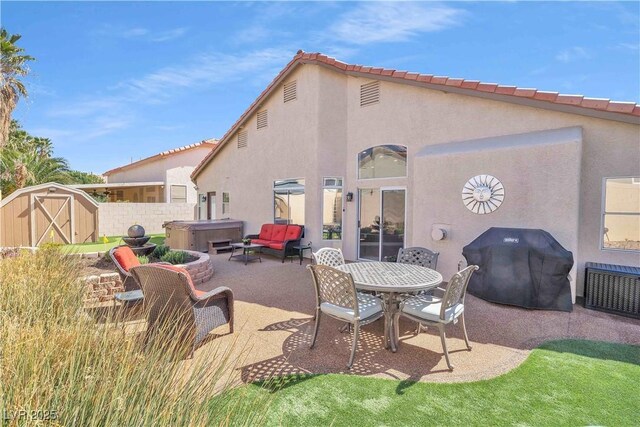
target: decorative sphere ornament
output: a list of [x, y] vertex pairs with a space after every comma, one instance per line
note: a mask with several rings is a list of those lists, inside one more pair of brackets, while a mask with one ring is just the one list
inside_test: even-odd
[[145, 234], [145, 229], [140, 225], [136, 224], [128, 228], [128, 236], [132, 238], [136, 238], [143, 237]]

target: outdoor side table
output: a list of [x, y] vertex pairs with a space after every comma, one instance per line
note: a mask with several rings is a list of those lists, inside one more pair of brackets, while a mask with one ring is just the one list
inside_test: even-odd
[[304, 252], [306, 250], [312, 251], [311, 241], [306, 245], [294, 245], [293, 248], [294, 249], [298, 251], [300, 265], [302, 265]]
[[[114, 312], [115, 314], [116, 303], [120, 302], [123, 306], [125, 308], [135, 305], [142, 301], [143, 301], [144, 297], [141, 289], [136, 290], [118, 293], [114, 294], [113, 304]], [[116, 328], [118, 325], [118, 319], [116, 316]]]
[[[252, 243], [247, 245], [243, 243], [231, 243], [232, 251], [228, 261], [235, 259], [243, 261], [245, 265], [250, 261], [259, 260], [261, 264], [261, 255], [262, 249], [265, 245], [256, 244]], [[234, 252], [238, 249], [242, 249], [242, 254], [237, 254]], [[253, 254], [249, 253], [253, 251]]]

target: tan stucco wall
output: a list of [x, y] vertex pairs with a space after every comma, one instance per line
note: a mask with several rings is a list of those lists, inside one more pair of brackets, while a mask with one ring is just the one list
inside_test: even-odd
[[[542, 145], [527, 145], [505, 148], [500, 147], [471, 152], [426, 154], [415, 159], [416, 169], [412, 177], [412, 188], [422, 196], [414, 195], [408, 207], [413, 210], [415, 220], [407, 242], [408, 246], [422, 246], [440, 252], [438, 270], [447, 277], [455, 273], [464, 247], [489, 228], [498, 227], [543, 229], [549, 232], [567, 249], [573, 252], [574, 258], [579, 258], [578, 238], [580, 161], [582, 142], [577, 128], [578, 138], [567, 141], [552, 141]], [[469, 211], [462, 202], [461, 191], [468, 179], [479, 174], [488, 174], [500, 179], [505, 189], [504, 203], [493, 213], [480, 215]], [[433, 241], [430, 234], [434, 226], [447, 230], [447, 239], [440, 241]], [[571, 271], [573, 296], [576, 288], [576, 267]], [[535, 143], [535, 133], [531, 139]]]
[[[293, 73], [287, 81], [297, 80], [297, 99], [284, 104], [282, 89], [275, 91], [272, 97], [264, 102], [262, 109], [268, 109], [268, 127], [257, 130], [255, 116], [246, 121], [243, 131], [247, 132], [248, 148], [237, 148], [236, 134], [232, 136], [228, 144], [216, 155], [215, 159], [196, 180], [201, 193], [216, 191], [216, 218], [230, 217], [243, 220], [245, 233], [257, 233], [262, 223], [273, 222], [273, 181], [290, 178], [305, 178], [306, 229], [305, 238], [317, 241], [318, 226], [314, 226], [321, 214], [320, 209], [313, 209], [312, 200], [320, 200], [320, 194], [317, 168], [316, 147], [318, 139], [318, 98], [316, 90], [319, 78], [318, 67], [304, 67]], [[222, 192], [229, 192], [230, 215], [222, 215]]]
[[[349, 144], [347, 158], [355, 162], [359, 151], [372, 145], [385, 144], [408, 145], [408, 163], [409, 176], [418, 167], [415, 163], [415, 153], [422, 146], [486, 137], [524, 133], [540, 130], [576, 126], [583, 127], [583, 148], [580, 193], [580, 213], [578, 239], [580, 250], [578, 261], [578, 294], [583, 294], [581, 289], [583, 264], [589, 260], [631, 265], [638, 264], [639, 256], [635, 254], [600, 250], [601, 190], [603, 176], [640, 175], [640, 128], [635, 125], [522, 106], [484, 99], [415, 88], [411, 86], [381, 82], [381, 103], [362, 108], [357, 104], [360, 85], [370, 80], [349, 77]], [[356, 181], [355, 167], [349, 167], [347, 179], [350, 192], [355, 186], [388, 185], [407, 185], [409, 201], [417, 198], [425, 188], [437, 192], [430, 184], [400, 179]], [[413, 240], [422, 239], [417, 225], [426, 220], [422, 212], [410, 209], [407, 213], [408, 218], [407, 233]], [[355, 238], [347, 239], [346, 255], [352, 257], [355, 253]], [[350, 209], [347, 225], [356, 223], [355, 209]], [[460, 256], [459, 252], [440, 255], [441, 259]]]
[[165, 182], [164, 195], [164, 200], [170, 201], [170, 185], [185, 185], [187, 188], [187, 203], [197, 203], [197, 193], [191, 180], [190, 175], [203, 158], [209, 153], [211, 147], [205, 146], [201, 146], [165, 157], [118, 172], [113, 173], [107, 177], [107, 183], [114, 183], [152, 182], [159, 181]]
[[[307, 239], [313, 241], [315, 249], [324, 246], [341, 246], [347, 259], [355, 259], [357, 252], [357, 200], [345, 204], [343, 242], [321, 242], [321, 176], [345, 176], [345, 192], [357, 193], [358, 188], [402, 187], [407, 189], [407, 244], [430, 243], [430, 225], [437, 219], [427, 217], [426, 205], [433, 194], [443, 191], [432, 183], [441, 179], [429, 175], [416, 160], [416, 152], [428, 145], [578, 126], [583, 130], [582, 154], [580, 161], [578, 233], [567, 240], [577, 240], [577, 294], [582, 295], [582, 273], [584, 262], [591, 261], [631, 265], [639, 264], [640, 258], [637, 253], [602, 251], [600, 247], [602, 180], [605, 176], [640, 176], [640, 127], [636, 125], [433, 90], [383, 81], [381, 87], [380, 103], [364, 107], [359, 104], [360, 85], [373, 80], [339, 74], [317, 65], [302, 65], [287, 80], [298, 79], [298, 100], [283, 105], [281, 87], [275, 90], [264, 106], [269, 109], [269, 128], [256, 131], [254, 116], [244, 125], [249, 134], [249, 149], [237, 150], [234, 138], [198, 177], [198, 186], [205, 191], [229, 191], [231, 195], [231, 217], [247, 221], [246, 231], [258, 230], [259, 224], [272, 219], [272, 183], [275, 178], [306, 178], [306, 213]], [[382, 143], [408, 146], [408, 178], [357, 180], [357, 154], [362, 150]], [[461, 186], [452, 184], [453, 195], [440, 196], [458, 206], [442, 208], [456, 210], [463, 206], [460, 197]], [[443, 251], [440, 261], [449, 266], [461, 257], [459, 248]], [[501, 220], [513, 226], [518, 225], [519, 213], [504, 213]], [[490, 173], [480, 169], [460, 172], [468, 178], [478, 173]], [[553, 164], [559, 163], [552, 152], [548, 160]], [[438, 218], [437, 221], [454, 222], [457, 218]], [[510, 198], [510, 184], [506, 191]]]

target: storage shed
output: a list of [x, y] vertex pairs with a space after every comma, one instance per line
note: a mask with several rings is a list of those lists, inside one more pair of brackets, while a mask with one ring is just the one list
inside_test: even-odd
[[0, 202], [0, 246], [10, 247], [17, 246], [29, 246], [33, 247], [50, 242], [66, 244], [98, 241], [98, 205], [86, 192], [55, 183], [47, 183], [16, 190]]

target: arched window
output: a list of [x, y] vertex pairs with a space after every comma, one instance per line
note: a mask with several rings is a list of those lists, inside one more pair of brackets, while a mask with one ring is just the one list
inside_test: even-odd
[[366, 149], [358, 154], [358, 179], [364, 179], [398, 177], [407, 177], [407, 150], [405, 146], [395, 145], [381, 145]]

